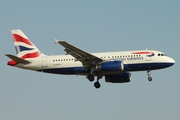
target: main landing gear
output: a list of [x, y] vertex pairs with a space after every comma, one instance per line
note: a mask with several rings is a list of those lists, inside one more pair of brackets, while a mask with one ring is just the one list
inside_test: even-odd
[[151, 81], [152, 81], [152, 77], [149, 75], [151, 75], [150, 71], [147, 71], [148, 76], [148, 80]]
[[[97, 76], [97, 80], [94, 84], [94, 87], [98, 89], [99, 87], [100, 89], [101, 84], [100, 86], [99, 79], [103, 78], [101, 77], [103, 76]], [[94, 76], [89, 74], [87, 77], [88, 80], [92, 82], [93, 80], [94, 82]]]
[[100, 86], [99, 79], [103, 78], [101, 77], [103, 76], [97, 76], [97, 82], [94, 83], [94, 87], [98, 89], [99, 87], [100, 89], [101, 84]]
[[98, 89], [99, 89], [101, 85], [100, 84], [98, 81], [94, 83], [94, 87]]
[[92, 82], [93, 80], [94, 82], [94, 76], [90, 74], [87, 76], [87, 79]]

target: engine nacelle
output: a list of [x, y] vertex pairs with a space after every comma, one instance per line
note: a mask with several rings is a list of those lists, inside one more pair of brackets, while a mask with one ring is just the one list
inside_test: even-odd
[[105, 80], [106, 82], [117, 83], [121, 83], [130, 82], [131, 78], [131, 73], [120, 73], [122, 74], [110, 75], [105, 76]]
[[99, 71], [123, 71], [124, 69], [124, 65], [122, 61], [110, 61], [106, 62], [100, 63], [96, 65], [96, 70]]

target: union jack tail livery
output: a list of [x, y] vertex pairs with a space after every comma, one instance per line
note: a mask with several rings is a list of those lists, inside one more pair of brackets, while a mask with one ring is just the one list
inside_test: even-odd
[[15, 29], [17, 30], [11, 30], [12, 35], [15, 47], [17, 54], [17, 56], [11, 55], [12, 54], [7, 54], [5, 55], [11, 59], [12, 60], [8, 62], [8, 65], [13, 66], [18, 65], [16, 64], [26, 65], [30, 63], [32, 62], [28, 61], [28, 59], [30, 59], [37, 58], [41, 56], [45, 56], [45, 55], [41, 53], [38, 49], [28, 38], [21, 30]]
[[31, 58], [35, 58], [40, 56], [41, 54], [41, 53], [38, 49], [28, 38], [21, 30], [11, 30], [12, 35], [14, 42], [15, 48], [17, 53], [17, 57], [19, 57], [23, 59]]

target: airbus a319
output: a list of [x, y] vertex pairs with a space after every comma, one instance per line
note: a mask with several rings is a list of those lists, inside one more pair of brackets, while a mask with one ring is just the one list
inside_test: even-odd
[[11, 30], [12, 35], [17, 55], [4, 54], [11, 59], [7, 64], [11, 66], [36, 71], [47, 73], [57, 74], [74, 75], [81, 75], [85, 76], [90, 81], [94, 81], [95, 77], [98, 77], [94, 84], [95, 88], [100, 88], [99, 80], [104, 76], [106, 82], [115, 83], [123, 83], [130, 82], [131, 78], [131, 72], [136, 71], [147, 71], [148, 79], [150, 81], [152, 81], [152, 77], [150, 75], [150, 71], [160, 69], [166, 68], [174, 65], [175, 61], [162, 52], [154, 50], [146, 50], [126, 51], [112, 52], [90, 53], [85, 51], [65, 41], [57, 40], [55, 42], [63, 46], [66, 53], [65, 55], [58, 55], [48, 56], [42, 53], [28, 38], [21, 30], [17, 29], [15, 30]]

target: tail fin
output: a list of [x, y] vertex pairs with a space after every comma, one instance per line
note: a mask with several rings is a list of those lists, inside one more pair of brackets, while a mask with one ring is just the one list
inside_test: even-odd
[[28, 38], [21, 30], [15, 29], [17, 30], [11, 30], [11, 31], [13, 38], [15, 47], [17, 54], [17, 56], [23, 59], [30, 58], [35, 58], [41, 56], [39, 55], [43, 55], [38, 49]]

